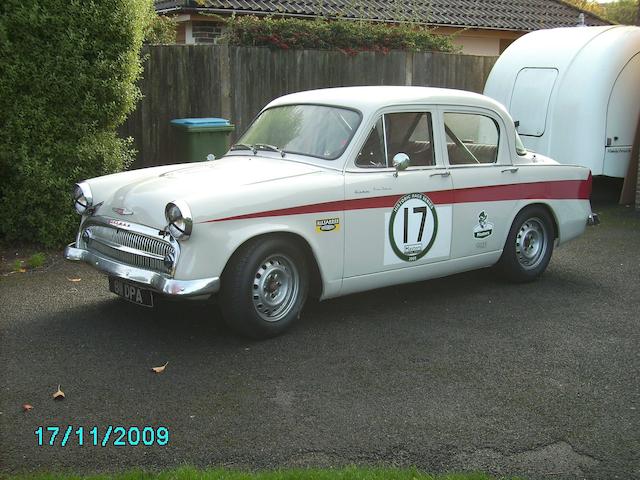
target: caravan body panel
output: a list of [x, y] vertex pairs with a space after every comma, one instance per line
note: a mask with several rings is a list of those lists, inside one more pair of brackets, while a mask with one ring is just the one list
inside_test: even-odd
[[487, 80], [484, 93], [504, 104], [516, 122], [523, 142], [528, 149], [554, 158], [563, 163], [583, 165], [591, 169], [594, 175], [626, 176], [634, 134], [640, 115], [640, 28], [628, 26], [606, 26], [602, 27], [580, 27], [543, 30], [530, 33], [515, 41], [498, 59]]

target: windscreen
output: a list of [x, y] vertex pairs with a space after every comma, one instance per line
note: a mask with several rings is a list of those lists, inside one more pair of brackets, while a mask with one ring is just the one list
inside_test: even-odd
[[239, 141], [240, 144], [251, 145], [270, 145], [286, 153], [290, 153], [313, 156], [327, 160], [334, 160], [342, 154], [351, 140], [360, 122], [360, 114], [353, 110], [337, 107], [314, 105], [287, 105], [271, 108], [262, 112], [249, 128]]

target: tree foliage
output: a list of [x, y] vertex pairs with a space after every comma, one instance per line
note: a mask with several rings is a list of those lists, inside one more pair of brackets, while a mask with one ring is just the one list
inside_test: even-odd
[[140, 95], [136, 82], [141, 72], [140, 50], [147, 27], [150, 0], [4, 0], [0, 5], [0, 158], [0, 237], [6, 241], [28, 241], [50, 246], [58, 245], [72, 238], [79, 219], [73, 213], [70, 197], [71, 186], [79, 180], [118, 171], [126, 167], [133, 158], [131, 141], [117, 137], [116, 129], [133, 109]]
[[592, 0], [563, 0], [565, 2], [585, 11], [590, 12], [603, 18], [605, 14], [605, 9], [603, 5], [596, 1]]
[[176, 36], [177, 24], [175, 20], [171, 17], [163, 15], [158, 15], [151, 1], [147, 12], [147, 16], [144, 42], [150, 44], [172, 44], [176, 43]]
[[617, 23], [627, 25], [640, 25], [638, 22], [638, 16], [640, 12], [640, 1], [634, 0], [619, 0], [603, 5], [605, 12], [605, 16], [610, 20]]
[[429, 51], [444, 51], [449, 52], [457, 50], [451, 42], [450, 37], [432, 34], [428, 29], [409, 24], [392, 25], [380, 23], [345, 20], [307, 20], [284, 18], [259, 18], [252, 16], [240, 16], [228, 20], [229, 31], [227, 37], [230, 44], [248, 46], [266, 46], [279, 49], [337, 49], [349, 54], [356, 54], [360, 51], [381, 51], [386, 53], [390, 50]]
[[640, 0], [618, 0], [608, 3], [601, 3], [591, 0], [564, 0], [565, 2], [583, 10], [587, 11], [616, 23], [628, 25], [640, 25]]

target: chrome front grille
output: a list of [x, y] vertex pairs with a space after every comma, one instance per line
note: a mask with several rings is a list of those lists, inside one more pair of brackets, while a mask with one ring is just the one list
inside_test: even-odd
[[88, 250], [99, 253], [119, 262], [129, 265], [166, 274], [172, 274], [172, 265], [165, 265], [165, 258], [170, 257], [175, 260], [176, 254], [175, 247], [165, 240], [129, 230], [101, 225], [89, 225], [83, 229], [82, 238]]

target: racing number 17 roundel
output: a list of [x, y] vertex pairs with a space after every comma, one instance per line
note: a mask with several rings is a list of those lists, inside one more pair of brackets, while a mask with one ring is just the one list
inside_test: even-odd
[[438, 227], [437, 213], [432, 201], [425, 195], [421, 193], [411, 193], [400, 198], [393, 207], [389, 223], [389, 240], [394, 253], [402, 260], [411, 262], [422, 258], [432, 247], [436, 238]]

